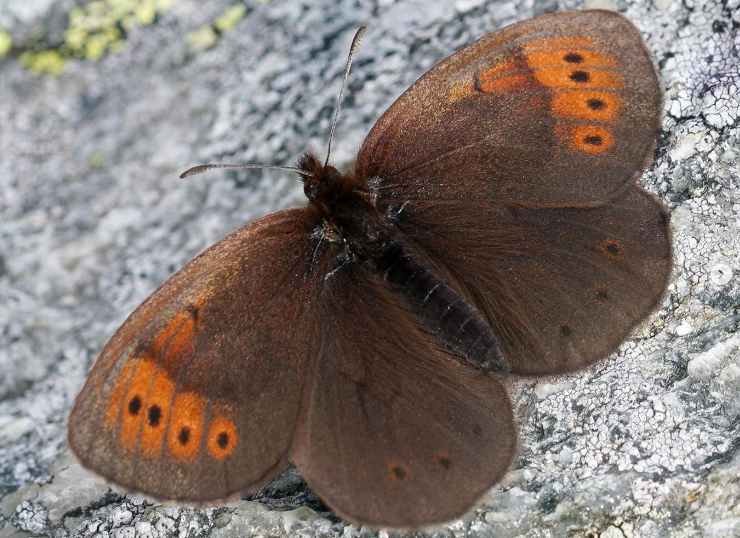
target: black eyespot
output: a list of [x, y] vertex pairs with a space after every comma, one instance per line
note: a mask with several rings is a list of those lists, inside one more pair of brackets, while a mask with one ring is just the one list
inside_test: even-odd
[[572, 333], [572, 329], [567, 325], [562, 325], [560, 328], [560, 332], [563, 337], [567, 337], [571, 335]]
[[229, 442], [229, 437], [227, 432], [222, 432], [218, 434], [217, 438], [217, 442], [218, 446], [222, 449], [224, 449], [228, 446]]
[[148, 411], [148, 424], [153, 427], [159, 426], [161, 420], [162, 412], [160, 407], [156, 405], [152, 405]]
[[180, 429], [180, 431], [178, 435], [178, 441], [179, 441], [181, 445], [185, 445], [189, 442], [190, 438], [190, 428], [186, 426], [185, 426]]
[[445, 469], [449, 469], [451, 466], [451, 460], [448, 458], [444, 456], [440, 456], [437, 460], [440, 466], [441, 466]]
[[570, 79], [576, 82], [583, 83], [590, 81], [590, 76], [588, 72], [582, 71], [578, 71], [573, 71], [570, 75]]
[[606, 104], [603, 100], [595, 98], [590, 98], [592, 99], [588, 99], [587, 104], [590, 109], [595, 110], [601, 110], [605, 108], [606, 108]]
[[603, 141], [602, 137], [597, 135], [589, 135], [584, 138], [584, 143], [591, 145], [598, 146], [602, 145]]
[[600, 242], [599, 249], [605, 254], [610, 257], [614, 259], [620, 259], [623, 255], [621, 245], [619, 241], [615, 239], [607, 239]]
[[396, 479], [400, 480], [404, 480], [406, 478], [407, 474], [405, 470], [400, 466], [396, 465], [391, 467], [391, 470]]
[[141, 408], [142, 404], [141, 398], [136, 394], [130, 401], [128, 406], [128, 410], [130, 414], [134, 416], [138, 414]]
[[474, 424], [472, 430], [475, 435], [478, 436], [482, 435], [482, 429], [480, 425], [478, 424]]
[[583, 57], [581, 54], [573, 52], [568, 52], [563, 58], [566, 62], [573, 63], [579, 63], [583, 62]]
[[608, 294], [607, 290], [603, 289], [597, 290], [596, 295], [596, 296], [598, 300], [603, 302], [608, 300]]

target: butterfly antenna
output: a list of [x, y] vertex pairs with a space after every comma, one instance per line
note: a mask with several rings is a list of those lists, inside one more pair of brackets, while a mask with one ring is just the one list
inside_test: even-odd
[[342, 85], [336, 101], [334, 116], [331, 125], [329, 136], [326, 158], [324, 164], [324, 168], [328, 165], [331, 153], [332, 144], [343, 98], [343, 95], [350, 72], [354, 54], [359, 47], [361, 39], [366, 30], [366, 26], [361, 26], [356, 31], [352, 40], [346, 63]]
[[253, 163], [243, 164], [212, 164], [204, 164], [195, 166], [188, 169], [178, 176], [182, 179], [214, 169], [271, 169], [287, 171], [298, 173], [303, 178], [306, 174], [306, 172], [300, 168], [288, 166], [266, 165]]

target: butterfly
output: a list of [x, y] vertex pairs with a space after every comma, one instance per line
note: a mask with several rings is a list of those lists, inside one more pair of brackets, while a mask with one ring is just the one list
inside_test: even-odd
[[[552, 376], [584, 368], [609, 355], [656, 306], [664, 293], [671, 268], [669, 217], [663, 205], [636, 183], [654, 153], [663, 100], [656, 72], [638, 30], [620, 14], [599, 10], [547, 14], [486, 35], [438, 63], [397, 99], [375, 124], [359, 150], [353, 170], [345, 174], [329, 164], [308, 153], [291, 170], [298, 174], [308, 201], [305, 207], [278, 211], [238, 229], [187, 264], [138, 307], [104, 347], [74, 405], [69, 422], [69, 443], [83, 465], [120, 485], [161, 498], [201, 503], [260, 488], [292, 464], [331, 509], [351, 522], [375, 526], [411, 528], [450, 520], [463, 514], [507, 472], [517, 452], [517, 429], [505, 383], [513, 376]], [[200, 165], [183, 175], [221, 167], [253, 168], [259, 165]]]

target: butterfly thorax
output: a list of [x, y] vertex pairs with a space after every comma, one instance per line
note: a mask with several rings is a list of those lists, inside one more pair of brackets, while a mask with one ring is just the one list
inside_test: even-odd
[[393, 235], [392, 225], [377, 210], [371, 202], [372, 198], [363, 183], [350, 174], [342, 174], [333, 166], [324, 166], [312, 154], [306, 154], [299, 160], [298, 167], [305, 171], [304, 180], [304, 192], [312, 207], [321, 215], [326, 227], [332, 229], [338, 240], [345, 243], [351, 251], [351, 257], [360, 261], [368, 261], [382, 257]]
[[353, 176], [343, 175], [334, 167], [324, 166], [312, 155], [306, 155], [299, 162], [299, 167], [306, 172], [304, 179], [304, 191], [312, 207], [322, 216], [322, 225], [318, 239], [341, 245], [336, 255], [336, 267], [332, 273], [358, 264], [379, 276], [394, 292], [403, 296], [408, 307], [427, 330], [438, 337], [448, 349], [478, 368], [503, 372], [509, 368], [504, 360], [497, 340], [486, 321], [472, 305], [429, 267], [415, 257], [393, 219], [376, 207], [373, 197], [362, 181], [356, 180]]

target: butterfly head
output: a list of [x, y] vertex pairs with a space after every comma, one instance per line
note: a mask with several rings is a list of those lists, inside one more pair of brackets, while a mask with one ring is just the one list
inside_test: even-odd
[[308, 153], [299, 158], [298, 167], [304, 183], [304, 193], [313, 206], [317, 207], [325, 215], [331, 214], [338, 201], [353, 190], [352, 177], [341, 174], [334, 166], [324, 165], [313, 155]]

